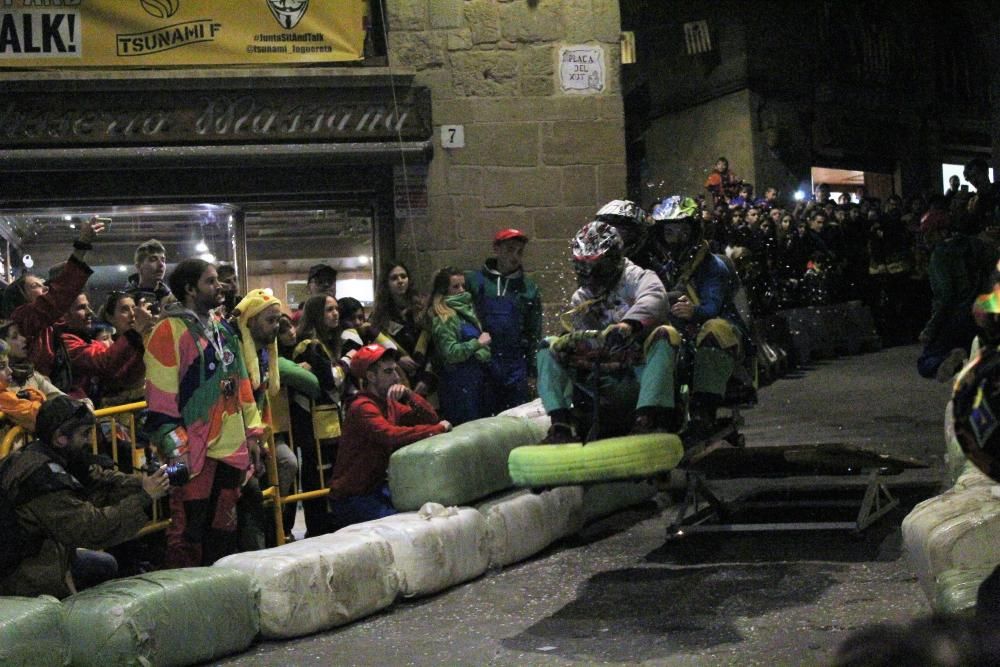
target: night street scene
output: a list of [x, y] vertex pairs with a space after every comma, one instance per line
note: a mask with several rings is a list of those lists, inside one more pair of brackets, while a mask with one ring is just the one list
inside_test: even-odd
[[0, 666], [570, 665], [946, 667], [1000, 665], [1000, 189], [1000, 8], [989, 2], [570, 0], [6, 0], [0, 3], [0, 627]]

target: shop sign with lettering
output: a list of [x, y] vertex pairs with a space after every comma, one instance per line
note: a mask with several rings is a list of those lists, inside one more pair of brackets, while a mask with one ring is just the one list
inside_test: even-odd
[[201, 65], [254, 65], [316, 63], [361, 60], [363, 52], [365, 0], [0, 0], [0, 67], [135, 67]]
[[341, 89], [303, 88], [299, 89], [221, 90], [136, 91], [132, 93], [99, 91], [76, 95], [64, 92], [6, 94], [0, 101], [0, 146], [8, 148], [54, 145], [147, 145], [187, 143], [237, 143], [366, 140], [426, 140], [431, 134], [429, 95], [425, 89], [408, 89], [393, 102], [389, 94], [379, 89]]

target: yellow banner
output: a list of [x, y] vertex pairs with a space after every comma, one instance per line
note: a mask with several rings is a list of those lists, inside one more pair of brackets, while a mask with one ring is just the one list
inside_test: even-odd
[[294, 64], [355, 61], [363, 58], [365, 0], [0, 0], [0, 67], [121, 67]]

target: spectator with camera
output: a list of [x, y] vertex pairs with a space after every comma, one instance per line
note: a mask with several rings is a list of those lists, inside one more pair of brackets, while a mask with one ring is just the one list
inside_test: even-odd
[[68, 353], [56, 324], [66, 313], [83, 290], [92, 270], [84, 261], [87, 252], [92, 249], [93, 243], [104, 229], [104, 222], [96, 217], [82, 223], [78, 239], [73, 244], [74, 249], [68, 261], [61, 265], [48, 282], [41, 283], [36, 276], [25, 276], [21, 285], [16, 281], [4, 291], [5, 312], [9, 312], [10, 321], [16, 326], [19, 334], [25, 338], [26, 357], [40, 373], [46, 376], [62, 391], [69, 391], [73, 385], [71, 365]]
[[168, 279], [171, 292], [182, 300], [163, 309], [165, 317], [156, 325], [148, 341], [145, 355], [148, 414], [146, 428], [152, 442], [171, 464], [181, 462], [190, 470], [191, 481], [175, 490], [170, 499], [171, 524], [167, 531], [167, 567], [209, 565], [219, 558], [237, 551], [236, 503], [258, 457], [264, 430], [237, 333], [217, 312], [225, 297], [214, 266], [200, 259], [188, 259], [179, 263]]
[[64, 598], [83, 588], [117, 576], [117, 564], [113, 556], [98, 551], [131, 539], [147, 523], [152, 502], [168, 493], [169, 480], [163, 468], [141, 478], [103, 468], [89, 452], [91, 432], [96, 420], [87, 406], [66, 396], [58, 396], [45, 402], [38, 412], [35, 441], [0, 462], [0, 494], [4, 503], [16, 519], [13, 526], [4, 523], [11, 533], [5, 542], [0, 572], [0, 595], [34, 596], [46, 594]]

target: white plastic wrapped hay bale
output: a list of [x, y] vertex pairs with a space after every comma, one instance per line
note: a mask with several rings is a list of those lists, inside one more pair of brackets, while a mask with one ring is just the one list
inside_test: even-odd
[[427, 503], [417, 512], [402, 513], [376, 520], [346, 527], [333, 535], [345, 539], [380, 539], [389, 543], [393, 557], [393, 566], [397, 574], [400, 592], [405, 598], [430, 594], [480, 576], [489, 566], [486, 520], [476, 509], [467, 508], [445, 507], [436, 503]]
[[979, 587], [983, 582], [995, 570], [995, 563], [983, 566], [966, 569], [952, 569], [941, 572], [936, 579], [935, 590], [931, 600], [934, 611], [941, 614], [971, 616], [975, 615], [975, 609]]
[[69, 597], [64, 602], [66, 635], [72, 650], [72, 665], [80, 667], [103, 667], [122, 665], [180, 666], [198, 663], [244, 650], [252, 644], [259, 630], [258, 589], [252, 578], [236, 570], [218, 567], [198, 567], [153, 572], [137, 576], [109, 581]]
[[0, 665], [15, 667], [32, 667], [36, 665], [70, 665], [70, 648], [64, 632], [64, 610], [60, 601], [50, 595], [35, 598], [19, 597], [0, 597]]
[[392, 454], [389, 465], [388, 478], [392, 501], [397, 510], [416, 511], [429, 501], [446, 506], [460, 506], [508, 488], [512, 485], [508, 470], [508, 458], [511, 450], [519, 446], [538, 443], [544, 438], [546, 429], [530, 420], [514, 417], [499, 416], [476, 420], [459, 425], [450, 432], [437, 435], [403, 447]]
[[551, 489], [537, 494], [525, 490], [512, 493], [477, 505], [477, 509], [486, 518], [490, 551], [490, 565], [495, 566], [505, 566], [525, 559], [537, 553], [559, 539], [576, 532], [583, 526], [583, 488], [579, 486], [568, 486]]
[[214, 566], [238, 569], [249, 574], [261, 588], [260, 617], [261, 633], [267, 638], [285, 638], [301, 636], [341, 625], [366, 616], [391, 605], [399, 592], [398, 580], [392, 563], [392, 550], [388, 542], [376, 535], [345, 535], [333, 534], [303, 540], [270, 549], [233, 555], [219, 560]]
[[532, 419], [545, 416], [546, 412], [542, 404], [541, 397], [534, 400], [520, 405], [501, 412], [498, 416], [508, 416]]
[[657, 488], [654, 482], [650, 480], [620, 481], [585, 485], [583, 499], [584, 521], [589, 522], [614, 513], [627, 507], [640, 504], [653, 498], [657, 492]]
[[905, 518], [902, 524], [902, 534], [908, 558], [929, 598], [934, 599], [935, 582], [938, 575], [946, 570], [978, 568], [997, 563], [997, 546], [1000, 542], [1000, 500], [996, 486], [978, 485], [948, 492], [919, 503]]

